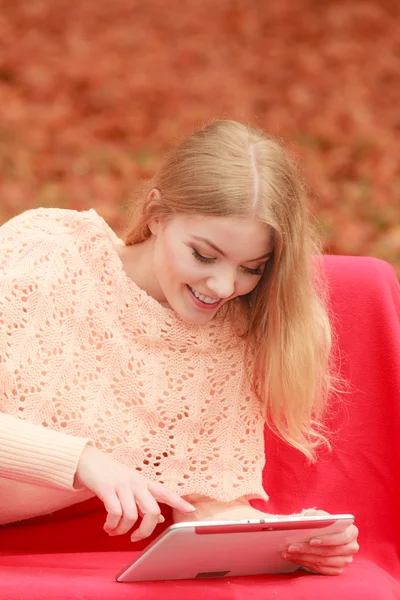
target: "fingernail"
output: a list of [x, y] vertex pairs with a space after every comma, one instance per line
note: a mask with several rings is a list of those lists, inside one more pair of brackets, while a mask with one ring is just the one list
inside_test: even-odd
[[160, 524], [165, 522], [165, 519], [163, 515], [160, 515], [159, 520], [158, 518], [158, 523], [160, 523]]
[[300, 549], [300, 547], [296, 545], [291, 545], [290, 547], [289, 545], [288, 551], [291, 552], [298, 552]]
[[141, 540], [142, 539], [141, 535], [133, 534], [131, 537], [131, 542], [136, 542]]
[[317, 538], [310, 540], [310, 545], [319, 545], [321, 544], [321, 540]]
[[189, 504], [187, 505], [186, 506], [186, 512], [192, 512], [196, 511], [196, 507], [193, 506]]

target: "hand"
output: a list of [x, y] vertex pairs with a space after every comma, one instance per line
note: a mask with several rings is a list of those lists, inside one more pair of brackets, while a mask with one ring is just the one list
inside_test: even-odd
[[157, 501], [167, 504], [183, 513], [188, 513], [196, 509], [178, 495], [161, 484], [150, 481], [135, 470], [120, 463], [110, 456], [91, 446], [85, 446], [79, 461], [75, 481], [96, 494], [104, 504], [108, 515], [103, 529], [110, 535], [119, 535], [127, 533], [135, 524], [139, 516], [143, 517], [141, 524], [131, 537], [131, 541], [136, 541], [148, 537], [154, 530], [157, 524], [164, 521]]
[[[307, 570], [326, 575], [336, 575], [341, 573], [346, 565], [352, 562], [354, 554], [358, 551], [359, 547], [357, 542], [358, 530], [356, 526], [351, 525], [343, 533], [327, 535], [313, 538], [322, 540], [320, 544], [306, 543], [296, 543], [289, 547], [299, 546], [299, 550], [295, 552], [284, 551], [283, 557], [291, 562], [298, 564]], [[253, 508], [246, 499], [243, 497], [228, 503], [223, 503], [203, 497], [200, 501], [193, 499], [197, 511], [192, 515], [183, 515], [174, 511], [174, 522], [201, 520], [233, 520], [273, 518], [284, 518], [288, 515], [276, 515], [268, 514]], [[330, 515], [326, 511], [310, 509], [304, 511], [300, 514], [289, 516], [320, 515]]]
[[267, 517], [279, 518], [279, 516], [266, 513], [253, 508], [245, 497], [241, 497], [230, 502], [221, 502], [202, 496], [185, 496], [187, 500], [196, 506], [196, 512], [189, 514], [183, 514], [175, 510], [173, 512], [173, 518], [174, 522], [200, 521], [231, 520], [264, 519]]
[[[283, 553], [283, 557], [291, 562], [298, 564], [308, 570], [325, 575], [338, 575], [344, 570], [345, 566], [352, 562], [354, 554], [359, 550], [359, 546], [357, 542], [358, 530], [355, 525], [350, 525], [345, 531], [341, 533], [316, 536], [307, 543], [297, 543], [289, 546], [288, 551]], [[304, 515], [330, 515], [326, 512], [321, 510], [308, 510], [303, 512]], [[321, 541], [316, 544], [316, 540]]]

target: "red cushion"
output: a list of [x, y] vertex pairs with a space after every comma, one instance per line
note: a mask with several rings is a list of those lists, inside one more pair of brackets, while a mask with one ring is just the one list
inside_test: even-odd
[[3, 557], [0, 569], [1, 595], [2, 600], [48, 600], [85, 600], [89, 599], [104, 600], [136, 599], [145, 600], [182, 600], [247, 599], [309, 600], [313, 597], [317, 600], [397, 600], [400, 596], [400, 585], [393, 577], [371, 561], [360, 559], [347, 568], [341, 576], [330, 577], [300, 573], [296, 575], [244, 577], [232, 578], [202, 582], [190, 580], [169, 582], [150, 582], [123, 584], [115, 582], [115, 575], [130, 559], [132, 552], [93, 552], [91, 553], [22, 555]]
[[289, 448], [269, 434], [266, 438], [266, 455], [268, 460], [264, 484], [271, 497], [270, 510], [286, 513], [313, 506], [332, 512], [351, 512], [355, 514], [360, 533], [359, 539], [362, 550], [367, 556], [400, 578], [400, 332], [400, 287], [393, 268], [388, 264], [375, 258], [334, 256], [325, 258], [331, 282], [332, 306], [335, 317], [335, 331], [340, 343], [342, 375], [351, 382], [351, 393], [333, 407], [330, 426], [336, 433], [333, 439], [333, 453], [323, 454], [315, 465], [309, 466], [299, 453]]
[[[253, 600], [276, 597], [281, 600], [324, 599], [389, 600], [400, 597], [400, 298], [400, 288], [393, 268], [385, 262], [372, 258], [329, 256], [324, 259], [329, 274], [335, 333], [338, 337], [343, 375], [351, 381], [351, 392], [331, 410], [331, 428], [335, 431], [332, 454], [322, 454], [316, 465], [309, 466], [299, 453], [289, 448], [267, 430], [266, 435], [267, 465], [265, 471], [265, 486], [271, 497], [267, 511], [286, 513], [314, 506], [333, 512], [354, 512], [360, 532], [361, 552], [340, 577], [322, 577], [299, 572], [293, 575], [238, 578], [219, 580], [122, 584], [114, 582], [115, 574], [129, 561], [131, 545], [128, 535], [110, 538], [101, 530], [106, 516], [100, 500], [94, 499], [50, 516], [0, 528], [0, 599], [5, 600], [48, 598], [90, 600], [105, 598], [164, 598], [184, 599], [194, 597], [198, 600], [203, 598], [243, 600], [251, 596]], [[148, 541], [135, 545], [135, 550], [144, 547]], [[167, 523], [170, 512], [165, 508]]]

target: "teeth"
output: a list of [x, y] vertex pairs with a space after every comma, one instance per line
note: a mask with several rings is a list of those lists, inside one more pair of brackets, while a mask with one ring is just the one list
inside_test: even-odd
[[198, 299], [207, 304], [215, 304], [219, 302], [220, 300], [219, 298], [217, 299], [210, 298], [200, 294], [195, 290], [191, 287], [190, 288], [192, 292]]

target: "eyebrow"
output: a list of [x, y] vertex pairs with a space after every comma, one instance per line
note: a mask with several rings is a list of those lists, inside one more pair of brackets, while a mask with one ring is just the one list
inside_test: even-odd
[[[226, 257], [225, 253], [209, 240], [205, 238], [198, 236], [192, 236], [195, 240], [199, 241], [204, 242], [210, 246], [212, 248], [223, 256]], [[253, 262], [267, 258], [268, 258], [273, 255], [273, 250], [257, 258], [248, 260], [243, 262]]]

